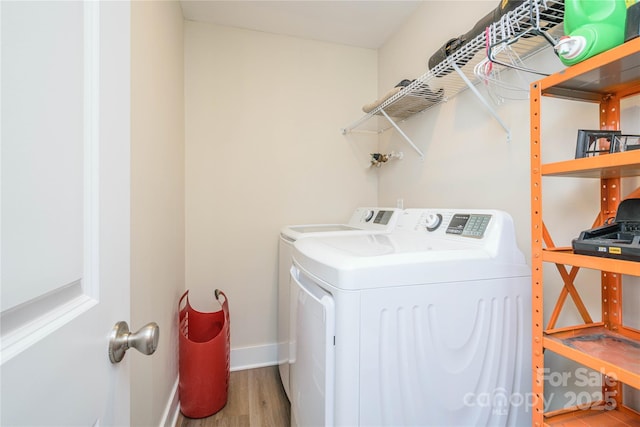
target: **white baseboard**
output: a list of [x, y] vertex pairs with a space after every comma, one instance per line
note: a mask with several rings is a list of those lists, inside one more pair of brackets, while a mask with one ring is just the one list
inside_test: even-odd
[[179, 413], [178, 379], [177, 378], [170, 394], [166, 407], [160, 422], [159, 427], [173, 427], [176, 425]]
[[239, 348], [232, 348], [230, 355], [230, 370], [233, 371], [249, 369], [267, 366], [277, 365], [277, 343], [267, 345]]
[[[235, 371], [277, 365], [277, 344], [271, 344], [267, 345], [231, 349], [230, 356], [230, 370]], [[176, 380], [169, 398], [159, 425], [159, 427], [175, 427], [179, 413], [178, 378]]]

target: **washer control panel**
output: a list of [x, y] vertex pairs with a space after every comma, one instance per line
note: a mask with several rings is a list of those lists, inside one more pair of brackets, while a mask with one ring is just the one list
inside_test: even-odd
[[375, 208], [363, 207], [361, 208], [357, 208], [348, 223], [349, 226], [365, 229], [388, 231], [393, 229], [401, 212], [399, 209], [389, 208]]
[[[387, 225], [392, 217], [394, 213], [394, 211], [390, 210], [379, 210], [375, 216], [372, 215], [374, 224], [378, 224]], [[369, 221], [372, 219], [370, 218], [367, 220]]]

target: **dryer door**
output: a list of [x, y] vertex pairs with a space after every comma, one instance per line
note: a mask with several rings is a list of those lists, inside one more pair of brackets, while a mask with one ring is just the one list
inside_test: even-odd
[[292, 284], [297, 290], [296, 325], [294, 354], [290, 355], [292, 362], [290, 375], [292, 426], [333, 426], [334, 396], [335, 346], [334, 342], [335, 332], [335, 309], [333, 297], [294, 265], [291, 269]]

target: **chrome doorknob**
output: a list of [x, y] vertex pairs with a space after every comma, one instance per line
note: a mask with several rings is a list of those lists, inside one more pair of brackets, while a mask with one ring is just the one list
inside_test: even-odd
[[124, 320], [116, 323], [110, 335], [109, 346], [109, 358], [112, 363], [117, 363], [121, 361], [129, 348], [134, 348], [146, 355], [153, 354], [157, 347], [159, 339], [159, 326], [154, 322], [149, 323], [133, 334], [129, 330], [128, 324]]

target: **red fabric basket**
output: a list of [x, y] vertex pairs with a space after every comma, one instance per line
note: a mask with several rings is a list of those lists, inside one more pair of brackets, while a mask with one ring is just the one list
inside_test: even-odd
[[[180, 410], [188, 418], [203, 418], [211, 415], [222, 409], [227, 402], [230, 366], [230, 339], [228, 299], [222, 291], [216, 289], [215, 295], [222, 308], [219, 312], [205, 313], [197, 311], [190, 306], [188, 296], [188, 289], [182, 296], [179, 303], [179, 388]], [[220, 301], [223, 296], [224, 302]]]

